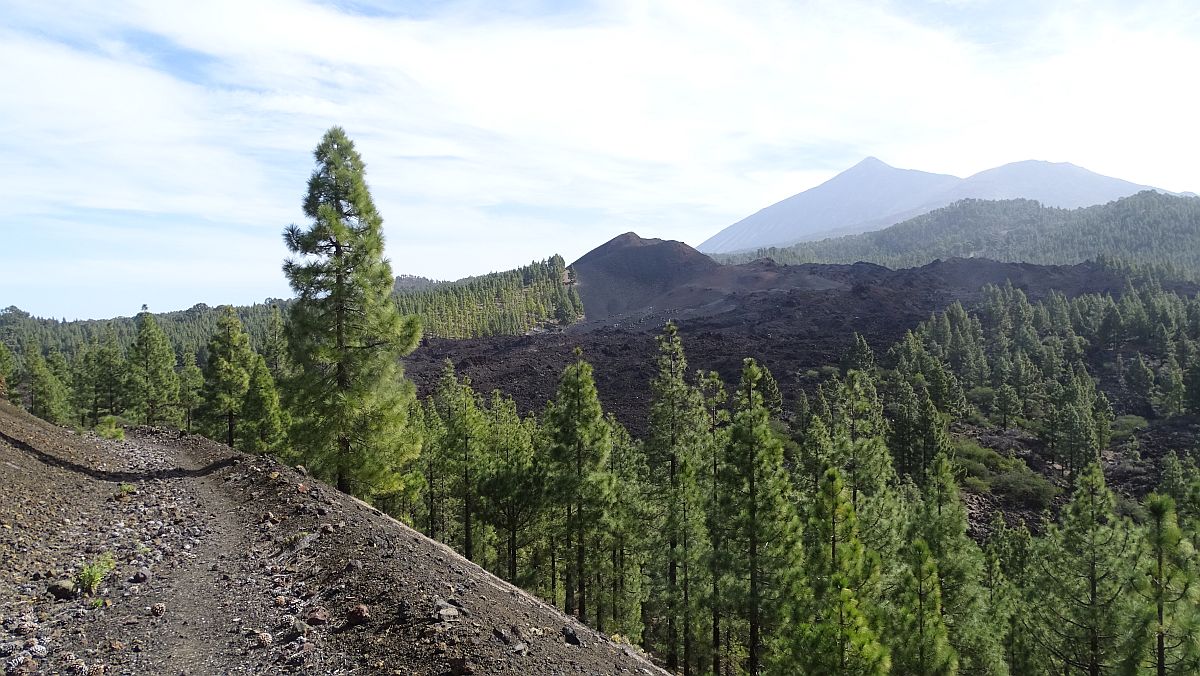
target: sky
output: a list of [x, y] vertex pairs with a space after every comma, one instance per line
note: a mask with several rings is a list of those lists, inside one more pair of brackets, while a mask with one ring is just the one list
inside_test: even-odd
[[0, 307], [15, 305], [36, 315], [72, 319], [133, 315], [145, 303], [155, 311], [288, 297], [281, 232], [290, 223], [305, 224], [301, 204], [318, 139], [333, 124], [344, 127], [367, 162], [367, 180], [383, 220], [393, 272], [445, 279], [507, 269], [560, 252], [568, 262], [624, 231], [696, 244], [759, 209], [822, 182], [869, 155], [899, 167], [960, 175], [1024, 159], [1069, 161], [1097, 172], [1174, 191], [1200, 191], [1195, 65], [1200, 63], [1200, 2], [1181, 1], [991, 0], [724, 2], [681, 0], [585, 2], [210, 0], [195, 2], [168, 0], [5, 0], [0, 12]]

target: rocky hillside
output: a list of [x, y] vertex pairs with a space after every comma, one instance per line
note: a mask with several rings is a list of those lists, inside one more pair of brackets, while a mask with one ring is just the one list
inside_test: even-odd
[[55, 428], [0, 402], [0, 457], [5, 489], [0, 512], [0, 649], [6, 673], [131, 674], [198, 673], [561, 674], [655, 674], [662, 673], [632, 648], [612, 642], [372, 508], [267, 457], [246, 456], [198, 437], [142, 429], [123, 441], [108, 441]]
[[[985, 284], [1011, 281], [1035, 300], [1056, 289], [1070, 296], [1088, 292], [1120, 292], [1124, 283], [1120, 275], [1098, 265], [1045, 266], [974, 259], [943, 260], [919, 268], [895, 270], [864, 263], [849, 265], [777, 265], [769, 259], [722, 267], [683, 243], [642, 239], [629, 232], [582, 257], [575, 265], [587, 320], [560, 334], [463, 340], [429, 340], [406, 360], [406, 371], [428, 393], [447, 358], [483, 393], [497, 388], [513, 396], [524, 411], [539, 411], [554, 394], [558, 377], [577, 345], [596, 366], [597, 387], [605, 407], [636, 433], [644, 430], [656, 335], [668, 319], [678, 323], [692, 369], [717, 370], [728, 383], [736, 383], [744, 357], [753, 357], [769, 367], [780, 382], [789, 385], [800, 373], [835, 363], [858, 331], [877, 349], [886, 349], [917, 323], [956, 300], [971, 303]], [[783, 387], [785, 396], [795, 396], [796, 387]]]

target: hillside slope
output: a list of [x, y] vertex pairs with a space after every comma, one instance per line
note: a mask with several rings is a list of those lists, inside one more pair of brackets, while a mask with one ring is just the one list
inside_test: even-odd
[[[87, 438], [47, 425], [0, 401], [0, 467], [4, 467], [5, 499], [0, 502], [0, 648], [13, 673], [114, 673], [246, 673], [563, 674], [664, 674], [627, 646], [619, 646], [378, 511], [268, 457], [247, 456], [201, 438], [147, 430], [119, 443]], [[54, 599], [47, 589], [107, 552], [113, 553], [116, 566], [91, 597]]]
[[1072, 263], [1104, 256], [1146, 264], [1169, 266], [1193, 278], [1200, 273], [1200, 199], [1145, 191], [1108, 204], [1072, 210], [1047, 207], [1029, 200], [982, 201], [968, 199], [879, 231], [723, 257], [724, 262], [736, 263], [765, 256], [784, 264], [870, 262], [891, 267], [915, 266], [950, 257], [981, 257], [999, 260], [1041, 263]]
[[1069, 163], [1054, 163], [1035, 160], [1016, 162], [979, 172], [967, 178], [894, 168], [874, 158], [867, 159], [822, 184], [766, 208], [728, 227], [699, 245], [698, 250], [708, 253], [730, 253], [790, 245], [794, 243], [878, 230], [963, 199], [1032, 199], [1051, 207], [1072, 208], [1101, 204], [1153, 188], [1098, 174]]

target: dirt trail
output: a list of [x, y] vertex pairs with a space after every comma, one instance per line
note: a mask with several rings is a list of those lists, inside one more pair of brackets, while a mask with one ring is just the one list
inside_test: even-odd
[[[120, 443], [81, 435], [47, 425], [0, 401], [0, 656], [6, 673], [135, 674], [299, 673], [472, 674], [577, 674], [662, 673], [632, 648], [611, 642], [405, 526], [271, 458], [243, 455], [202, 438], [142, 429]], [[117, 565], [92, 594], [51, 594], [50, 590], [109, 552]]]

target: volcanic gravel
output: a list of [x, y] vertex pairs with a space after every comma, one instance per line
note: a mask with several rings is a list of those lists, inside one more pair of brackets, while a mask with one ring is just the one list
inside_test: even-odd
[[[633, 647], [613, 642], [369, 506], [266, 456], [247, 456], [199, 437], [152, 429], [134, 430], [125, 441], [109, 441], [52, 427], [0, 401], [0, 655], [5, 673], [126, 674], [308, 673], [313, 674], [662, 674]], [[68, 590], [81, 569], [110, 552], [116, 565], [92, 594]]]

